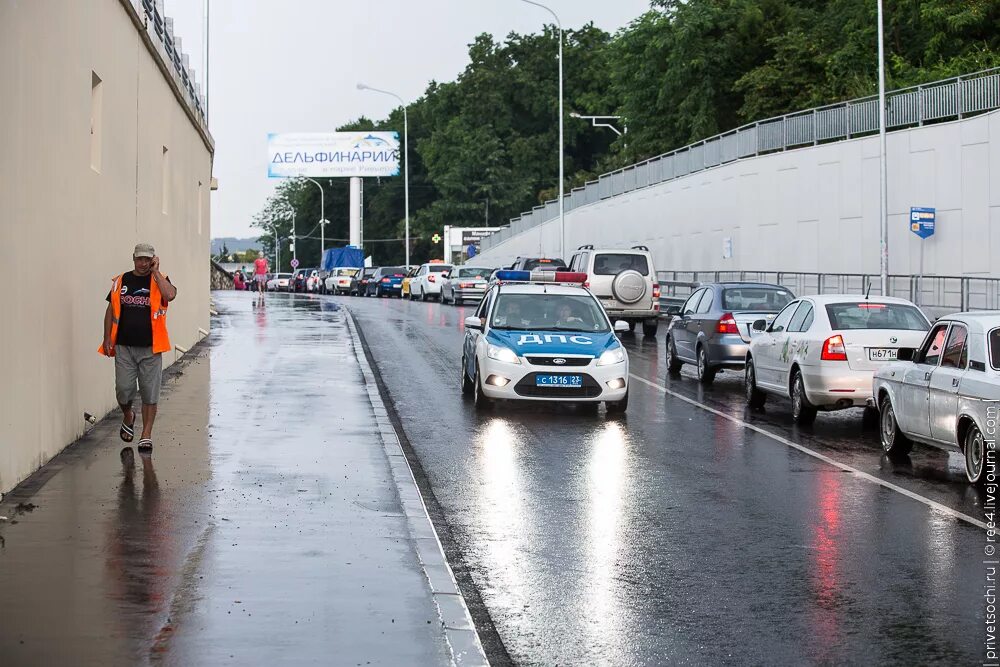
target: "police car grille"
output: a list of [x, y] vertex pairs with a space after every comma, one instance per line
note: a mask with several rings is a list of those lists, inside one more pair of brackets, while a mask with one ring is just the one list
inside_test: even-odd
[[579, 388], [557, 387], [536, 387], [536, 373], [530, 373], [525, 376], [515, 385], [514, 392], [521, 396], [544, 398], [591, 398], [599, 396], [602, 392], [600, 384], [593, 378], [586, 374], [582, 374], [583, 386]]
[[[549, 366], [572, 367], [588, 366], [593, 359], [590, 357], [579, 358], [575, 357], [561, 357], [555, 356], [551, 357], [543, 356], [526, 356], [527, 361], [533, 365]], [[553, 359], [562, 359], [563, 363], [556, 364]]]

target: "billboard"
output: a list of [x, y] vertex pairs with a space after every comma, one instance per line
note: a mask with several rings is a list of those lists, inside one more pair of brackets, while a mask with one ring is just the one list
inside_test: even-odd
[[400, 156], [398, 132], [358, 131], [354, 132], [306, 133], [268, 133], [268, 177], [281, 178], [302, 176], [317, 177], [368, 177], [397, 176], [400, 172]]

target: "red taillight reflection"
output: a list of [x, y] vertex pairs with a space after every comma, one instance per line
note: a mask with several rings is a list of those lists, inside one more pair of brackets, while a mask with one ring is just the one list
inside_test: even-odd
[[847, 361], [846, 348], [843, 339], [841, 335], [834, 335], [824, 342], [821, 354], [821, 359], [829, 361]]
[[717, 332], [721, 334], [738, 334], [739, 332], [737, 324], [732, 313], [725, 313], [720, 319], [717, 326]]

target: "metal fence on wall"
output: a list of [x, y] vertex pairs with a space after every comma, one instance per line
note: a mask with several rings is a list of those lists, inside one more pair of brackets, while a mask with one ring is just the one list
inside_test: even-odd
[[[817, 294], [852, 294], [863, 295], [871, 285], [871, 295], [880, 295], [880, 276], [876, 274], [849, 274], [760, 271], [659, 271], [656, 276], [661, 285], [661, 302], [664, 308], [668, 305], [683, 302], [698, 283], [733, 281], [758, 282], [782, 285], [798, 296]], [[888, 295], [907, 299], [917, 304], [930, 315], [939, 316], [949, 313], [974, 310], [1000, 310], [1000, 278], [952, 276], [926, 276], [921, 280], [918, 276], [902, 275], [890, 275]]]
[[164, 61], [172, 66], [174, 79], [186, 97], [189, 105], [203, 124], [207, 126], [205, 114], [206, 106], [205, 99], [191, 69], [189, 56], [181, 50], [181, 37], [174, 35], [173, 20], [164, 14], [163, 0], [128, 0], [139, 16], [143, 19], [146, 30]]
[[[571, 191], [565, 198], [566, 211], [743, 158], [871, 134], [878, 131], [878, 97], [872, 96], [759, 121], [601, 176]], [[922, 125], [927, 122], [958, 118], [1000, 108], [1000, 67], [985, 71], [889, 92], [886, 100], [887, 130], [895, 130]], [[509, 226], [482, 240], [482, 249], [486, 251], [514, 235], [558, 217], [558, 200], [551, 200], [510, 221]]]

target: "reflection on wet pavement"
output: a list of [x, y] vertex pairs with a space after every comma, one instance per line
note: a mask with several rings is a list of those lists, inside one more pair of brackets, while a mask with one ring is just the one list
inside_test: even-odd
[[[977, 657], [981, 529], [938, 513], [908, 497], [803, 454], [771, 438], [634, 381], [627, 418], [615, 421], [562, 406], [502, 406], [482, 415], [461, 398], [458, 377], [464, 309], [435, 304], [336, 298], [356, 314], [414, 449], [507, 651], [519, 664], [877, 664], [970, 663]], [[763, 414], [746, 413], [740, 373], [723, 373], [712, 387], [703, 387], [685, 370], [679, 378], [665, 377], [662, 341], [625, 336], [633, 373], [671, 390], [963, 512], [982, 517], [979, 500], [948, 453], [918, 447], [908, 463], [883, 460], [875, 432], [861, 423], [860, 412], [821, 415], [811, 430], [792, 426], [788, 407], [775, 400]]]

